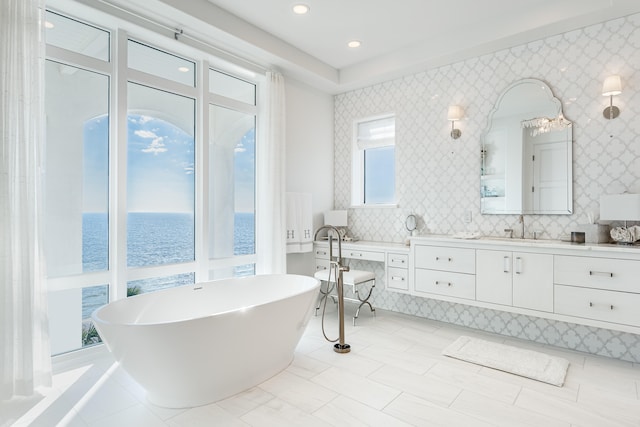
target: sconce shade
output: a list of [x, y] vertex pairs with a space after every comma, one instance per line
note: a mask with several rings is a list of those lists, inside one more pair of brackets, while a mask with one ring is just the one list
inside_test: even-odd
[[622, 93], [621, 88], [621, 81], [620, 76], [614, 75], [606, 78], [603, 85], [602, 94], [604, 96], [611, 96], [618, 95]]
[[324, 213], [324, 225], [331, 225], [337, 227], [344, 227], [348, 226], [348, 219], [347, 210], [331, 210], [333, 211], [328, 211]]
[[447, 119], [450, 121], [455, 121], [460, 120], [463, 116], [463, 112], [462, 107], [457, 105], [452, 105], [454, 106], [449, 106], [448, 111]]
[[626, 221], [640, 221], [640, 194], [626, 194], [610, 195], [602, 195], [600, 198], [600, 220]]

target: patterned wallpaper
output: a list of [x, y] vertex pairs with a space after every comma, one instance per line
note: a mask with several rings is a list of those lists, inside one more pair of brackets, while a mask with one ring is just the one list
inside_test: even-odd
[[[458, 231], [478, 231], [488, 235], [502, 235], [504, 228], [517, 228], [517, 215], [481, 215], [479, 193], [480, 137], [487, 124], [487, 118], [501, 92], [514, 81], [525, 78], [535, 78], [545, 81], [562, 102], [565, 116], [574, 123], [573, 166], [573, 215], [525, 215], [527, 230], [544, 230], [543, 238], [557, 239], [565, 236], [586, 220], [587, 214], [599, 212], [599, 196], [604, 193], [640, 192], [640, 13], [537, 41], [339, 95], [335, 99], [335, 209], [349, 209], [350, 229], [354, 235], [364, 240], [401, 242], [407, 237], [403, 219], [410, 213], [417, 214], [422, 233], [449, 234]], [[384, 291], [384, 267], [379, 263], [357, 261], [351, 267], [376, 271], [378, 282], [372, 299], [377, 307], [606, 356], [640, 362], [640, 336], [410, 296]], [[390, 112], [396, 115], [397, 208], [350, 208], [352, 127], [354, 120]], [[603, 118], [602, 111], [608, 104], [610, 98], [601, 96], [602, 82], [610, 74], [621, 74], [623, 91], [613, 102], [622, 109], [620, 117], [610, 121]], [[462, 130], [462, 137], [454, 141], [449, 137], [450, 125], [446, 117], [448, 105], [462, 105], [466, 117], [456, 125]], [[464, 223], [469, 211], [472, 217], [471, 224]], [[361, 316], [370, 315], [364, 309]]]
[[[544, 230], [542, 238], [558, 239], [576, 230], [577, 225], [586, 222], [587, 213], [599, 214], [599, 194], [627, 191], [640, 193], [640, 14], [630, 16], [544, 39], [336, 96], [335, 107], [335, 209], [350, 208], [352, 127], [354, 120], [390, 112], [396, 115], [397, 208], [356, 208], [349, 211], [350, 229], [359, 239], [402, 242], [406, 236], [403, 219], [411, 212], [419, 216], [423, 233], [449, 234], [457, 231], [478, 230], [484, 234], [503, 235], [504, 228], [517, 228], [517, 215], [480, 215], [480, 137], [487, 124], [487, 118], [502, 91], [513, 82], [525, 78], [535, 78], [545, 81], [562, 102], [565, 116], [574, 123], [573, 165], [574, 185], [573, 215], [526, 215], [527, 230]], [[621, 108], [621, 116], [614, 120], [605, 120], [601, 113], [610, 99], [601, 95], [603, 80], [612, 73], [621, 75], [624, 92], [613, 100]], [[446, 118], [448, 105], [463, 105], [466, 117], [456, 125], [463, 132], [457, 141], [450, 138], [450, 123]], [[473, 223], [466, 224], [464, 220], [470, 211]]]

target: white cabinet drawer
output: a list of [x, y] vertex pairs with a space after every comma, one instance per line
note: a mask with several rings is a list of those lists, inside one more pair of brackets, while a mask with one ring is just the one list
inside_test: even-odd
[[389, 267], [408, 268], [408, 261], [409, 257], [408, 254], [404, 254], [388, 253], [387, 256], [387, 266]]
[[330, 262], [327, 258], [326, 260], [322, 259], [316, 258], [315, 263], [316, 261], [316, 271], [320, 271], [329, 269], [330, 265]]
[[622, 292], [593, 289], [559, 285], [555, 285], [555, 298], [554, 309], [555, 313], [560, 314], [621, 324], [636, 326], [640, 326], [640, 294], [631, 294]]
[[403, 268], [388, 267], [387, 272], [387, 288], [408, 291], [408, 270]]
[[475, 249], [426, 246], [416, 245], [415, 250], [415, 268], [421, 268], [448, 271], [471, 274], [475, 274]]
[[415, 291], [418, 293], [426, 293], [435, 294], [468, 299], [475, 299], [475, 275], [423, 269], [415, 269]]
[[555, 255], [554, 264], [554, 283], [560, 284], [619, 291], [640, 293], [640, 261], [603, 258], [568, 256]]
[[[329, 248], [327, 247], [316, 247], [314, 250], [316, 259], [317, 258], [324, 259], [329, 259]], [[337, 255], [337, 250], [336, 250], [333, 255]]]
[[[359, 259], [371, 261], [384, 262], [385, 260], [385, 256], [384, 252], [363, 251], [355, 249], [347, 249], [343, 248], [342, 253], [343, 258]], [[334, 255], [337, 255], [337, 252], [334, 252]]]

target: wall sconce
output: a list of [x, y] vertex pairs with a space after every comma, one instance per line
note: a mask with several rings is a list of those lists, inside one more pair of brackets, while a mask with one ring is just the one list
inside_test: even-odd
[[449, 106], [447, 119], [451, 122], [451, 130], [450, 134], [453, 139], [458, 139], [461, 135], [460, 129], [455, 129], [455, 121], [460, 120], [463, 116], [463, 112], [462, 107], [456, 105], [452, 106]]
[[610, 96], [610, 106], [604, 109], [603, 116], [607, 119], [613, 119], [619, 116], [620, 112], [619, 108], [613, 105], [613, 96], [621, 94], [621, 80], [619, 75], [614, 75], [606, 78], [603, 85], [602, 94], [604, 96]]

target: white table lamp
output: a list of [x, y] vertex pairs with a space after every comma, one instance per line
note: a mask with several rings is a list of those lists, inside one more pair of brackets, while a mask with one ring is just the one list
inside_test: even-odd
[[348, 219], [347, 210], [332, 210], [324, 213], [324, 225], [330, 225], [335, 227], [340, 231], [340, 236], [334, 236], [330, 230], [328, 235], [332, 235], [332, 237], [344, 239], [346, 235], [346, 228], [348, 225]]

